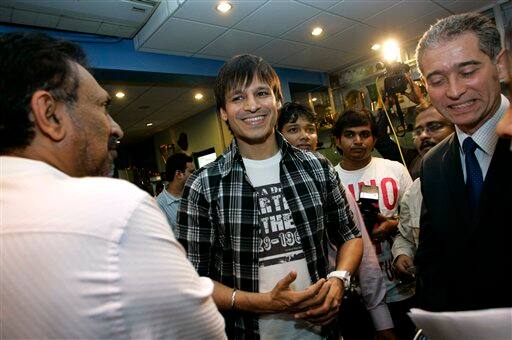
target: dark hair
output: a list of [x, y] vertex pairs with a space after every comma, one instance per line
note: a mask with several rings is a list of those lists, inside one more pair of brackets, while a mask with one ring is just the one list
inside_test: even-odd
[[251, 84], [255, 77], [256, 77], [270, 86], [275, 96], [277, 101], [282, 102], [282, 95], [279, 77], [271, 66], [260, 57], [252, 55], [246, 54], [233, 57], [222, 66], [216, 79], [215, 88], [215, 94], [217, 107], [217, 111], [220, 112], [220, 108], [225, 109], [226, 103], [226, 94], [230, 91], [237, 88], [246, 86]]
[[339, 116], [332, 129], [332, 134], [336, 137], [340, 137], [345, 129], [348, 128], [370, 125], [371, 132], [374, 137], [378, 134], [376, 123], [372, 113], [365, 109], [351, 109], [344, 112]]
[[69, 105], [75, 104], [77, 97], [78, 79], [73, 63], [77, 63], [85, 67], [86, 62], [85, 53], [77, 44], [68, 41], [58, 40], [41, 33], [8, 33], [0, 36], [0, 91], [2, 98], [0, 102], [0, 154], [5, 154], [16, 149], [24, 148], [29, 145], [35, 136], [34, 125], [29, 116], [31, 110], [30, 103], [33, 94], [38, 90], [48, 90], [56, 100], [64, 102]]
[[168, 158], [166, 164], [166, 176], [168, 181], [173, 181], [176, 171], [184, 172], [187, 168], [186, 163], [193, 162], [193, 158], [184, 153], [175, 153]]
[[278, 122], [277, 120], [278, 131], [282, 131], [286, 123], [295, 123], [299, 117], [303, 117], [310, 122], [316, 125], [316, 115], [312, 112], [305, 106], [300, 104], [291, 102], [286, 102], [280, 110], [279, 113]]

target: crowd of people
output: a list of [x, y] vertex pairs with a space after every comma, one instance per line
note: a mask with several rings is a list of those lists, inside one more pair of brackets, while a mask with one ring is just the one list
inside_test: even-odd
[[[123, 131], [108, 113], [109, 96], [88, 71], [84, 52], [77, 44], [36, 33], [10, 33], [0, 36], [0, 100], [1, 274], [1, 338], [85, 338], [340, 339], [412, 339], [417, 331], [406, 313], [414, 306], [431, 311], [457, 311], [512, 307], [512, 296], [506, 277], [511, 261], [504, 253], [512, 234], [505, 213], [510, 204], [512, 157], [512, 109], [499, 83], [510, 78], [512, 55], [501, 45], [500, 34], [490, 19], [478, 13], [466, 13], [439, 20], [419, 40], [416, 58], [429, 98], [417, 111], [412, 135], [421, 166], [419, 178], [413, 180], [407, 168], [399, 162], [371, 155], [380, 135], [374, 113], [354, 107], [340, 114], [331, 131], [342, 160], [334, 165], [316, 151], [318, 143], [316, 117], [305, 105], [284, 102], [279, 78], [272, 66], [256, 55], [239, 55], [228, 60], [220, 70], [214, 87], [218, 113], [233, 135], [233, 141], [214, 162], [196, 170], [191, 157], [179, 152], [166, 162], [168, 185], [155, 199], [126, 181], [107, 178]], [[370, 197], [374, 204], [363, 210], [362, 199]]]

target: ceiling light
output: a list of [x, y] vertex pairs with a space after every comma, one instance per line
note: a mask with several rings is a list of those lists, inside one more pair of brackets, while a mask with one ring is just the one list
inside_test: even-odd
[[118, 140], [117, 139], [116, 143], [119, 144], [122, 142]]
[[226, 13], [232, 9], [232, 5], [227, 1], [222, 1], [217, 5], [216, 9], [220, 12], [222, 13]]
[[401, 61], [400, 52], [400, 48], [398, 42], [395, 40], [390, 39], [383, 43], [383, 55], [384, 59], [388, 62], [392, 62]]
[[314, 97], [310, 100], [314, 102], [318, 100], [316, 99], [318, 98]]
[[151, 123], [147, 123], [146, 126], [149, 127], [153, 125], [153, 123], [149, 122]]
[[204, 98], [202, 97], [204, 97], [202, 93], [196, 93], [194, 97], [196, 100], [200, 100]]
[[377, 43], [373, 45], [372, 45], [371, 49], [375, 51], [379, 50], [381, 47], [381, 45]]
[[322, 34], [323, 33], [323, 29], [320, 27], [317, 27], [313, 28], [313, 29], [311, 33], [314, 36], [318, 36]]
[[121, 91], [118, 91], [115, 95], [116, 97], [120, 99], [125, 97], [125, 93]]

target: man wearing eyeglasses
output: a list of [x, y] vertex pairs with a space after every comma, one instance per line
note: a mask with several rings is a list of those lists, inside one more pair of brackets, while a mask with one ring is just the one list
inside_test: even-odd
[[[394, 240], [392, 248], [394, 266], [404, 279], [414, 279], [414, 270], [413, 259], [418, 245], [420, 225], [420, 217], [422, 200], [420, 179], [418, 177], [404, 194], [401, 203], [401, 208], [400, 221], [398, 225], [399, 232]], [[419, 161], [431, 149], [436, 145], [454, 132], [454, 125], [443, 116], [430, 104], [418, 113], [416, 117], [413, 133], [413, 140], [416, 148], [420, 155]]]

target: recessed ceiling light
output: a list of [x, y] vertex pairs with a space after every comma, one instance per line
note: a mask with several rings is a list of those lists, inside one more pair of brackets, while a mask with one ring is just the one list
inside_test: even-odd
[[377, 43], [373, 45], [372, 45], [371, 49], [375, 51], [379, 50], [381, 47], [381, 45]]
[[311, 99], [313, 102], [317, 101], [317, 99], [318, 98], [314, 97]]
[[146, 126], [149, 127], [153, 125], [153, 123], [149, 122], [151, 123], [147, 123]]
[[227, 1], [220, 1], [216, 8], [219, 12], [224, 13], [226, 13], [232, 9], [232, 5]]
[[313, 29], [311, 33], [314, 36], [318, 36], [322, 34], [323, 33], [323, 29], [320, 27], [317, 27], [313, 28]]
[[125, 97], [125, 93], [121, 91], [118, 91], [115, 95], [116, 97], [120, 99]]
[[116, 143], [119, 144], [122, 142], [118, 140], [117, 139]]
[[196, 93], [194, 97], [196, 100], [200, 100], [203, 99], [204, 95], [201, 93]]

